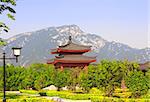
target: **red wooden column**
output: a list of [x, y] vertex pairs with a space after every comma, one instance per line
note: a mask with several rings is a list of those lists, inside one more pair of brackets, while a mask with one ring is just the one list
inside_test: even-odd
[[60, 68], [62, 72], [64, 69], [64, 68], [61, 64]]

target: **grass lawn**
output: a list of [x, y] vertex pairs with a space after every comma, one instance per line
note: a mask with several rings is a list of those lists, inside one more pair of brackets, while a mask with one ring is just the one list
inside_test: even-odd
[[[42, 95], [47, 95], [49, 97], [59, 97], [64, 99], [77, 100], [91, 100], [93, 102], [150, 102], [150, 98], [132, 99], [134, 98], [121, 98], [109, 97], [105, 97], [99, 94], [80, 94], [74, 93], [67, 91], [41, 91], [39, 92], [45, 93], [47, 93]], [[6, 93], [7, 102], [54, 102], [52, 101], [47, 99], [39, 96], [38, 91], [30, 90], [20, 90], [21, 94], [15, 93]], [[3, 93], [0, 93], [0, 100], [1, 98], [0, 102], [2, 102]]]
[[[23, 95], [19, 94], [21, 95], [14, 93], [6, 93], [6, 96], [7, 102], [53, 102], [53, 101], [43, 98], [35, 96], [29, 95]], [[3, 98], [3, 94], [4, 93], [0, 92], [0, 102], [2, 102]]]

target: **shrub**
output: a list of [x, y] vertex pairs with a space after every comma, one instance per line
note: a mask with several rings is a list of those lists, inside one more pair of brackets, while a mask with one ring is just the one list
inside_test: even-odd
[[128, 89], [124, 89], [116, 88], [113, 94], [114, 97], [123, 98], [127, 98], [131, 97], [132, 93], [128, 91], [130, 90]]
[[[42, 98], [26, 98], [24, 99], [8, 99], [7, 102], [52, 102], [54, 101]], [[1, 101], [0, 100], [0, 102], [1, 102]]]
[[69, 70], [65, 70], [61, 71], [62, 70], [57, 70], [56, 72], [55, 81], [54, 79], [54, 84], [58, 89], [59, 92], [63, 86], [64, 87], [68, 85], [70, 80], [69, 78], [70, 76], [70, 71]]
[[[50, 86], [48, 85], [54, 84], [53, 81], [54, 83], [55, 74], [54, 70], [55, 70], [53, 66], [51, 65], [44, 64], [40, 64], [36, 63], [37, 64], [32, 64], [26, 68], [25, 68], [21, 66], [19, 66], [7, 65], [6, 72], [6, 80], [7, 78], [6, 86], [8, 87], [6, 87], [8, 91], [10, 90], [14, 91], [22, 89], [31, 89], [31, 88], [33, 89], [40, 90], [45, 87]], [[0, 78], [0, 90], [4, 89], [3, 88], [3, 78]], [[0, 77], [3, 77], [3, 69], [4, 68], [0, 67]]]
[[150, 88], [145, 96], [144, 94], [142, 97], [143, 98], [145, 98], [150, 99]]
[[46, 92], [47, 96], [56, 96], [65, 98], [67, 96], [73, 93], [66, 91], [48, 91]]
[[41, 91], [39, 92], [40, 96], [47, 96], [46, 92], [45, 91]]
[[96, 97], [91, 98], [91, 101], [94, 102], [150, 102], [150, 99], [135, 99], [131, 98], [133, 99], [124, 98], [120, 98], [106, 97], [100, 97], [96, 96], [98, 97], [94, 96]]
[[38, 94], [39, 92], [35, 90], [19, 90], [21, 94], [22, 93], [33, 94]]
[[47, 96], [52, 96], [50, 97], [54, 96], [63, 98], [67, 99], [76, 100], [90, 100], [91, 98], [92, 97], [99, 96], [101, 95], [91, 94], [77, 94], [66, 91], [47, 91]]
[[82, 89], [83, 88], [78, 87], [77, 86], [75, 90], [73, 90], [73, 93], [81, 94], [84, 93]]
[[130, 72], [128, 78], [126, 78], [126, 84], [130, 91], [132, 92], [132, 96], [135, 97], [141, 97], [139, 96], [143, 95], [147, 94], [149, 87], [149, 85], [147, 77], [145, 76], [144, 75], [142, 72], [138, 71], [136, 72]]
[[91, 88], [93, 89], [90, 89], [89, 93], [92, 94], [104, 95], [104, 92], [99, 89], [95, 88]]

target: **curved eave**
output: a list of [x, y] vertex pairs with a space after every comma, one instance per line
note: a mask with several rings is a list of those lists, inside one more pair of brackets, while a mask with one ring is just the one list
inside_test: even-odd
[[62, 49], [57, 49], [56, 51], [52, 51], [51, 54], [66, 53], [82, 53], [89, 52], [91, 49], [78, 50], [74, 50]]
[[56, 59], [49, 59], [51, 60], [47, 60], [47, 64], [54, 64], [55, 60]]
[[54, 62], [47, 62], [47, 64], [54, 64]]
[[93, 60], [89, 60], [77, 61], [64, 60], [56, 60], [52, 62], [47, 62], [47, 64], [51, 64], [62, 63], [89, 63], [96, 62], [96, 60], [94, 58]]

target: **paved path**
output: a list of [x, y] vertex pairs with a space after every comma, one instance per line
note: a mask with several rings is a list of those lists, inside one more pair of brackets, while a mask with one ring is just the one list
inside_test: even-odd
[[19, 91], [6, 91], [6, 93], [10, 93], [19, 94], [21, 92]]

